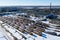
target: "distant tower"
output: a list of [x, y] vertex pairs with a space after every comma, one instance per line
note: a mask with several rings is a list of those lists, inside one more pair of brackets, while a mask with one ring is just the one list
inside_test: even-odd
[[58, 16], [54, 14], [51, 7], [52, 7], [50, 2], [50, 14], [45, 17], [51, 19], [56, 19]]
[[52, 13], [51, 6], [51, 1], [50, 4], [50, 13]]

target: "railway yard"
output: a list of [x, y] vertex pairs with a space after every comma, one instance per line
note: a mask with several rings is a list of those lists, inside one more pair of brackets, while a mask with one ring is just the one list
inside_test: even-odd
[[[48, 21], [43, 21], [43, 18], [41, 19], [40, 20], [41, 16], [40, 18], [32, 16], [23, 15], [19, 15], [13, 14], [15, 15], [10, 15], [0, 16], [0, 24], [1, 28], [4, 28], [2, 29], [6, 31], [4, 32], [7, 37], [8, 35], [8, 39], [5, 40], [58, 40], [60, 39], [60, 24], [59, 24], [60, 22], [57, 18], [56, 20], [54, 19], [51, 20], [50, 18]], [[55, 20], [55, 21], [54, 22], [54, 20]], [[49, 38], [50, 38], [51, 39], [49, 39]], [[52, 38], [53, 38], [54, 39], [52, 39]], [[55, 38], [56, 38], [57, 39], [55, 39]]]

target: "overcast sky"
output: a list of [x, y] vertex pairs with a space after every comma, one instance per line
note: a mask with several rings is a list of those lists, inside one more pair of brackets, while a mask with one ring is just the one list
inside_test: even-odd
[[0, 0], [0, 6], [17, 6], [15, 5], [19, 6], [20, 5], [24, 6], [27, 5], [25, 6], [32, 5], [30, 6], [35, 5], [35, 6], [38, 5], [36, 6], [41, 5], [49, 5], [51, 1], [52, 5], [60, 5], [60, 0]]

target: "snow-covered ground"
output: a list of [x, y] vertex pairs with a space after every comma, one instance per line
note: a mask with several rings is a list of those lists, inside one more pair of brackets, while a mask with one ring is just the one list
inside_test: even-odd
[[2, 29], [0, 24], [0, 40], [10, 40], [10, 39], [7, 35], [6, 33], [3, 29], [3, 27]]
[[45, 33], [43, 34], [45, 34], [47, 38], [44, 40], [48, 39], [49, 40], [60, 40], [60, 37], [52, 35]]
[[0, 31], [0, 40], [8, 40], [8, 39], [5, 34], [2, 30], [1, 28]]
[[[45, 29], [45, 31], [50, 32], [54, 32], [58, 35], [60, 35], [60, 32], [57, 32], [60, 31], [60, 29], [57, 29], [56, 25], [57, 26], [56, 24], [49, 23], [49, 21], [41, 21], [44, 23], [49, 25], [51, 27], [47, 27], [47, 29]], [[57, 31], [55, 31], [56, 29]]]
[[27, 40], [31, 39], [29, 40], [34, 40], [35, 39], [36, 40], [41, 39], [42, 40], [42, 37], [37, 37], [39, 36], [35, 37], [30, 35], [31, 34], [26, 34], [19, 31], [11, 27], [12, 26], [8, 27], [5, 23], [4, 26], [9, 32], [10, 32], [18, 39], [22, 39], [22, 35], [26, 37], [27, 39]]
[[[27, 33], [27, 34], [26, 33], [23, 33], [19, 31], [11, 26], [6, 24], [5, 22], [4, 24], [1, 25], [4, 25], [4, 28], [6, 28], [6, 30], [8, 30], [11, 33], [12, 33], [13, 36], [15, 36], [17, 39], [19, 39], [19, 40], [21, 39], [21, 40], [25, 40], [25, 38], [23, 38], [23, 36], [27, 38], [26, 40], [60, 40], [60, 37], [49, 34], [52, 34], [44, 33], [44, 32], [42, 34], [46, 35], [43, 37], [36, 34], [34, 32], [33, 35], [31, 35]], [[3, 36], [3, 33], [1, 33], [0, 35]], [[5, 38], [3, 38], [1, 40], [4, 39], [5, 40]], [[45, 38], [45, 37], [47, 37]], [[1, 22], [2, 23], [2, 22]], [[34, 35], [34, 36], [33, 35]]]
[[48, 23], [50, 22], [48, 21], [40, 21], [51, 26], [57, 26], [57, 24]]

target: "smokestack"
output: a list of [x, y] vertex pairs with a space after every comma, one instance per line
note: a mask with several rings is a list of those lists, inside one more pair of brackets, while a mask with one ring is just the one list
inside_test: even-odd
[[50, 14], [51, 12], [51, 1], [50, 3]]

